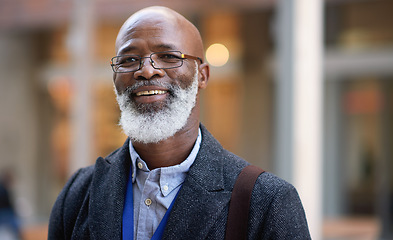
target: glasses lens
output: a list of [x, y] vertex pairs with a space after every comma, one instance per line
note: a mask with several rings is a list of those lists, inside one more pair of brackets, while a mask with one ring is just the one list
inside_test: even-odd
[[183, 58], [182, 60], [182, 55], [180, 51], [169, 51], [165, 52], [160, 52], [151, 54], [151, 58], [154, 63], [154, 67], [163, 69], [168, 68], [174, 68], [182, 66]]
[[122, 56], [117, 56], [112, 59], [112, 66], [114, 71], [117, 72], [121, 73], [122, 72], [129, 72], [136, 71], [139, 69], [140, 63], [141, 58], [139, 56], [135, 55], [124, 55]]

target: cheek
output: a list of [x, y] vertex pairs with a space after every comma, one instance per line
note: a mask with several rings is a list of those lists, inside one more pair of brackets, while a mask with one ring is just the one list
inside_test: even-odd
[[187, 69], [188, 68], [183, 69], [179, 68], [172, 72], [172, 74], [167, 73], [169, 77], [174, 80], [177, 85], [178, 85], [183, 89], [188, 88], [192, 84], [194, 77], [194, 70], [189, 68]]
[[179, 75], [177, 81], [179, 86], [183, 89], [188, 88], [192, 83], [192, 79], [193, 79], [191, 75]]
[[123, 93], [128, 86], [130, 86], [131, 83], [129, 79], [131, 79], [130, 78], [127, 73], [118, 73], [113, 77], [114, 81], [114, 85], [118, 93]]

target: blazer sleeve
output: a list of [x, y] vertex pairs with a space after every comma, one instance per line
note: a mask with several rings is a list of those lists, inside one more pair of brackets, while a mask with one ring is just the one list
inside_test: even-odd
[[253, 203], [250, 207], [251, 218], [250, 221], [254, 221], [255, 226], [259, 226], [258, 229], [254, 229], [255, 233], [255, 239], [288, 239], [292, 240], [296, 239], [303, 240], [311, 239], [303, 206], [296, 189], [292, 185], [281, 179], [280, 179], [269, 173], [264, 173], [258, 178], [260, 179], [256, 185], [253, 191], [252, 201]]
[[52, 209], [49, 221], [48, 236], [48, 240], [54, 240], [71, 239], [76, 220], [81, 209], [83, 204], [84, 200], [88, 194], [89, 182], [90, 178], [88, 168], [84, 168], [77, 171], [68, 181], [60, 193]]

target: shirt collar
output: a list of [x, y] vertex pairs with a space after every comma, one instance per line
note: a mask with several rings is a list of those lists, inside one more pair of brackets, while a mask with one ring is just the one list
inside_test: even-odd
[[[164, 196], [168, 195], [169, 193], [183, 183], [191, 166], [194, 162], [199, 151], [202, 138], [201, 130], [199, 129], [197, 138], [193, 148], [189, 155], [184, 161], [177, 165], [155, 169], [152, 171], [158, 171], [159, 179], [158, 179], [161, 191]], [[132, 183], [135, 183], [136, 179], [138, 176], [138, 171], [150, 172], [145, 161], [142, 160], [139, 155], [135, 150], [133, 146], [131, 140], [129, 146], [132, 168]]]

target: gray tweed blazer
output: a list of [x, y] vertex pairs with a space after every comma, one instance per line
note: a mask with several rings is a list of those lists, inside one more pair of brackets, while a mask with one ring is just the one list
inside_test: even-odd
[[[50, 217], [48, 239], [54, 240], [67, 239], [122, 239], [122, 215], [128, 174], [130, 165], [129, 139], [123, 146], [105, 158], [98, 158], [95, 165], [78, 170], [68, 182], [56, 200]], [[202, 136], [201, 147], [175, 202], [162, 239], [184, 239], [188, 240], [209, 239], [215, 240], [224, 239], [229, 203], [232, 189], [236, 179], [242, 168], [249, 164], [246, 161], [224, 149], [201, 124]], [[270, 173], [265, 173], [260, 175], [254, 187], [250, 206], [248, 232], [248, 239], [310, 239], [309, 232], [303, 208], [297, 192], [293, 186]]]

